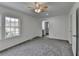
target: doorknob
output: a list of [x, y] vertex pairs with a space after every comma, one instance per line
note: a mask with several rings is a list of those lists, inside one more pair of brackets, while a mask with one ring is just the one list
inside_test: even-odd
[[76, 37], [76, 35], [71, 35], [74, 37]]

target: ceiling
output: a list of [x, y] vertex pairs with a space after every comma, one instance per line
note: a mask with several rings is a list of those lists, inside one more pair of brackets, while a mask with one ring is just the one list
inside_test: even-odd
[[[49, 11], [38, 14], [34, 13], [31, 8], [27, 8], [30, 6], [32, 6], [32, 2], [0, 2], [0, 6], [1, 5], [12, 8], [25, 13], [31, 16], [37, 17], [46, 18], [56, 16], [68, 14], [74, 3], [75, 2], [46, 2], [46, 3], [48, 6], [48, 10]], [[47, 14], [48, 14], [48, 15], [47, 16]]]

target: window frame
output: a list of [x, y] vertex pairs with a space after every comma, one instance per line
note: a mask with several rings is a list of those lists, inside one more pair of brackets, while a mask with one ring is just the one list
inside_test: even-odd
[[[19, 17], [15, 15], [9, 14], [11, 15], [2, 15], [2, 39], [12, 39], [18, 37], [22, 36], [21, 35], [21, 26], [22, 28], [21, 24], [22, 26], [21, 21], [21, 17]], [[15, 18], [19, 19], [19, 35], [6, 38], [5, 33], [5, 17]]]

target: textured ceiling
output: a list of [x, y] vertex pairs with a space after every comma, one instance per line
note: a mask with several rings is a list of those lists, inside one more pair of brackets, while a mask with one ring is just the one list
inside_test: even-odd
[[[45, 18], [50, 17], [62, 15], [68, 14], [74, 3], [75, 2], [49, 2], [45, 3], [48, 5], [48, 10], [49, 11], [38, 14], [34, 13], [31, 8], [27, 8], [30, 6], [32, 6], [32, 2], [1, 2], [0, 5], [4, 5], [4, 6], [12, 8], [23, 12], [32, 16], [37, 17]], [[47, 14], [49, 15], [46, 15]]]

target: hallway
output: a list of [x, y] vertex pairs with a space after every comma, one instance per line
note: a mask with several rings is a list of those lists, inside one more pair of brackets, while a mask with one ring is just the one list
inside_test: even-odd
[[0, 52], [0, 56], [73, 56], [72, 50], [70, 44], [66, 41], [54, 39], [50, 39], [46, 37], [42, 38], [38, 38], [28, 41], [27, 41], [24, 43], [11, 48], [6, 50], [2, 52]]

